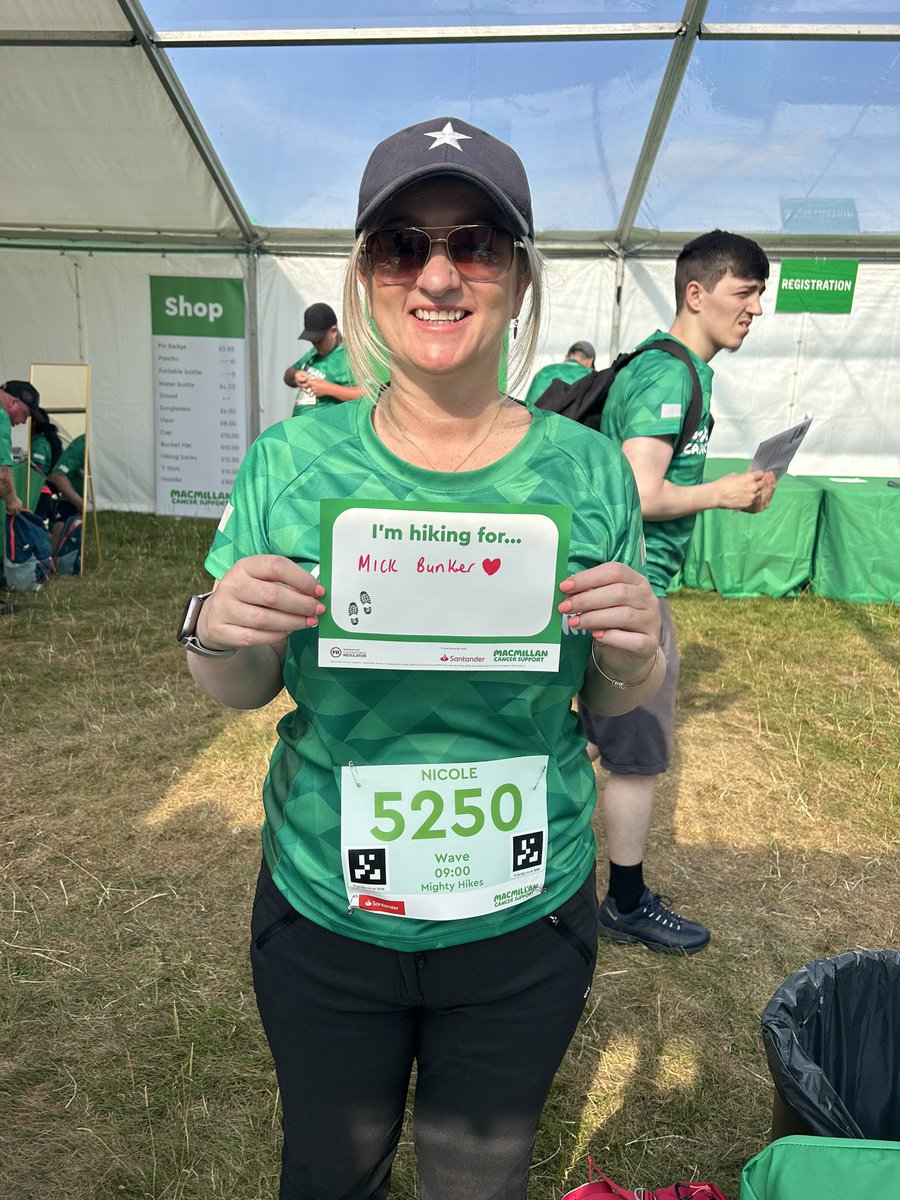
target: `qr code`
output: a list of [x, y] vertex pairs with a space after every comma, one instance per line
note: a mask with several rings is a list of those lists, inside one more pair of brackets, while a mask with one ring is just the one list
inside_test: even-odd
[[512, 866], [513, 874], [520, 872], [537, 868], [543, 864], [544, 856], [544, 832], [540, 830], [533, 832], [514, 835], [512, 839]]
[[384, 848], [372, 849], [351, 849], [347, 851], [348, 857], [349, 876], [352, 884], [371, 887], [383, 887], [387, 885], [387, 854]]

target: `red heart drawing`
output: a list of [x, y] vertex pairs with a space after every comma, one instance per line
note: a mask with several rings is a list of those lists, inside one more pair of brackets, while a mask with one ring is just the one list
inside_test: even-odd
[[492, 576], [500, 569], [501, 561], [498, 557], [494, 559], [487, 559], [483, 560], [482, 565], [483, 569], [487, 575]]

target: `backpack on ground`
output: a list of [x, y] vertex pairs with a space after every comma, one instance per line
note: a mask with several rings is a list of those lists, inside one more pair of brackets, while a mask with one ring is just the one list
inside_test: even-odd
[[662, 339], [641, 347], [629, 353], [620, 354], [609, 367], [599, 371], [594, 370], [571, 384], [558, 379], [552, 381], [536, 402], [536, 407], [558, 413], [596, 430], [600, 429], [602, 412], [611, 387], [619, 372], [639, 355], [650, 350], [661, 350], [687, 365], [691, 378], [692, 394], [681, 432], [674, 446], [673, 457], [682, 451], [696, 431], [702, 414], [702, 388], [697, 371], [686, 348], [680, 343], [670, 339]]
[[24, 510], [14, 517], [7, 515], [5, 526], [4, 553], [4, 568], [6, 585], [11, 591], [38, 591], [54, 570], [49, 536], [41, 520], [28, 510]]
[[81, 556], [83, 523], [82, 518], [76, 515], [70, 515], [66, 520], [56, 551], [53, 557], [55, 568], [60, 574], [75, 575], [80, 575], [81, 569]]

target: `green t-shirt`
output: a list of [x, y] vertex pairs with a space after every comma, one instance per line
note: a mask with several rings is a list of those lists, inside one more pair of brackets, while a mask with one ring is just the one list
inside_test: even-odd
[[31, 439], [30, 450], [30, 462], [33, 469], [45, 477], [53, 468], [51, 443], [44, 435], [37, 435]]
[[11, 421], [8, 414], [1, 404], [0, 406], [0, 466], [6, 466], [10, 467], [13, 465], [12, 446], [12, 428]]
[[82, 496], [84, 492], [84, 472], [85, 434], [76, 437], [63, 452], [53, 468], [54, 472], [66, 476], [73, 487]]
[[[405, 951], [464, 943], [508, 932], [551, 912], [583, 882], [596, 855], [590, 820], [595, 801], [595, 781], [571, 698], [580, 690], [590, 649], [588, 636], [563, 636], [558, 672], [458, 672], [336, 668], [317, 664], [318, 634], [313, 628], [290, 635], [283, 681], [297, 708], [281, 720], [264, 790], [263, 850], [275, 881], [292, 905], [306, 917], [342, 935]], [[538, 411], [523, 441], [499, 462], [464, 473], [435, 473], [406, 463], [390, 452], [374, 433], [368, 402], [311, 410], [266, 430], [250, 448], [205, 564], [218, 579], [241, 557], [264, 553], [284, 555], [310, 570], [319, 562], [319, 500], [328, 498], [492, 505], [566, 504], [572, 508], [569, 572], [614, 559], [640, 568], [641, 523], [633, 477], [624, 457], [601, 435], [564, 418]], [[527, 755], [546, 755], [547, 831], [545, 890], [520, 903], [482, 916], [445, 920], [420, 920], [348, 907], [341, 857], [341, 767], [503, 761]], [[416, 842], [430, 865], [435, 841]]]
[[[313, 348], [293, 365], [293, 369], [306, 371], [311, 375], [342, 386], [356, 386], [352, 375], [348, 355], [344, 344], [339, 344], [327, 356], [321, 356]], [[293, 416], [310, 407], [318, 407], [333, 406], [341, 402], [330, 396], [320, 396], [312, 399], [305, 395], [294, 404]]]
[[573, 383], [590, 373], [591, 369], [573, 359], [568, 359], [563, 362], [546, 366], [537, 372], [532, 381], [525, 399], [525, 405], [531, 409], [543, 393], [554, 379], [559, 379], [568, 384]]
[[[644, 353], [621, 370], [611, 387], [602, 413], [601, 431], [619, 446], [629, 438], [671, 436], [674, 442], [680, 433], [692, 394], [691, 378], [685, 365], [666, 353]], [[664, 521], [645, 521], [646, 572], [656, 595], [665, 595], [671, 581], [684, 562], [696, 517], [691, 515]], [[701, 383], [703, 406], [698, 428], [682, 452], [674, 455], [664, 477], [680, 487], [702, 483], [709, 433], [712, 368], [694, 353], [689, 351]], [[666, 339], [677, 341], [667, 333], [657, 331], [640, 345]]]

